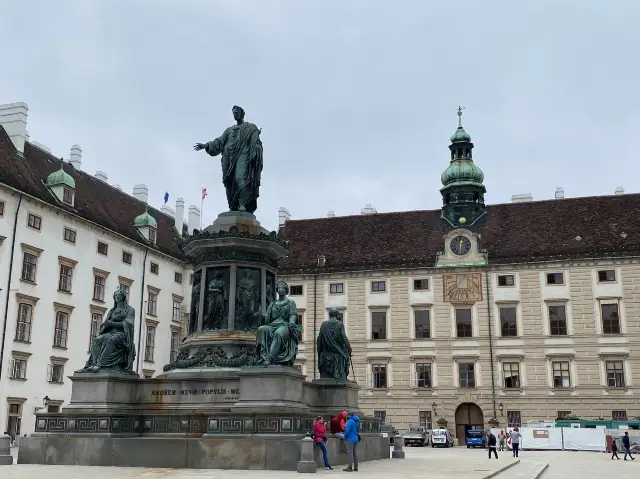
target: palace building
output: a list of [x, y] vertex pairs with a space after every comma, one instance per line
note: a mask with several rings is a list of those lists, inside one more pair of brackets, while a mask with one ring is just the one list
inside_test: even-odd
[[[189, 306], [191, 269], [177, 243], [184, 229], [184, 201], [178, 198], [175, 212], [166, 206], [158, 210], [147, 205], [148, 188], [137, 184], [131, 196], [108, 182], [104, 172], [91, 175], [82, 170], [82, 151], [78, 145], [72, 146], [67, 160], [55, 156], [44, 146], [30, 140], [27, 133], [27, 107], [23, 102], [0, 106], [0, 317], [2, 341], [0, 356], [0, 425], [15, 437], [34, 431], [36, 411], [57, 412], [68, 403], [71, 393], [70, 374], [83, 367], [89, 357], [92, 341], [97, 334], [106, 314], [114, 305], [113, 294], [118, 287], [126, 292], [129, 304], [135, 308], [135, 342], [137, 357], [133, 367], [141, 376], [150, 377], [157, 374], [177, 353]], [[199, 209], [189, 208], [189, 231], [200, 227]]]
[[353, 349], [353, 367], [360, 390], [360, 407], [368, 414], [383, 417], [401, 431], [418, 424], [431, 428], [444, 423], [460, 438], [468, 427], [510, 426], [567, 416], [617, 418], [640, 415], [640, 219], [633, 213], [640, 208], [640, 195], [616, 191], [616, 195], [566, 199], [560, 190], [552, 201], [532, 201], [524, 195], [507, 204], [486, 205], [483, 173], [473, 160], [473, 143], [461, 122], [451, 139], [449, 164], [442, 174], [442, 209], [379, 214], [367, 207], [361, 215], [292, 221], [281, 208], [281, 232], [292, 244], [292, 253], [281, 262], [280, 275], [289, 283], [304, 326], [304, 342], [296, 361], [309, 378], [317, 377], [315, 338], [330, 309], [339, 308]]

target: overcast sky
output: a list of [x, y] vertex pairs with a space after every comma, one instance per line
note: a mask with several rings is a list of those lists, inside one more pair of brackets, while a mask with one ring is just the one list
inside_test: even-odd
[[210, 223], [227, 205], [221, 182], [220, 159], [192, 150], [193, 143], [213, 140], [233, 123], [231, 108], [235, 103], [245, 108], [247, 120], [261, 126], [265, 160], [257, 217], [267, 229], [276, 228], [278, 207], [288, 207], [293, 219], [319, 217], [334, 209], [337, 215], [356, 214], [369, 202], [381, 212], [440, 208], [440, 173], [449, 164], [448, 139], [457, 126], [457, 105], [465, 106], [463, 121], [475, 144], [474, 161], [484, 170], [488, 203], [509, 202], [512, 194], [532, 193], [535, 199], [550, 199], [559, 185], [569, 197], [610, 194], [621, 184], [628, 192], [640, 191], [640, 110], [637, 50], [640, 43], [640, 3], [636, 0], [472, 1], [306, 0], [182, 0], [0, 0], [0, 42], [3, 59], [0, 74], [0, 103], [23, 101], [29, 105], [28, 130], [32, 138], [67, 160], [72, 143], [81, 144], [85, 172], [105, 171], [110, 181], [131, 193], [134, 183], [148, 184], [150, 203], [159, 208], [166, 189], [171, 207], [180, 195], [190, 204], [200, 205], [200, 188], [203, 183], [210, 193], [204, 203], [204, 223]]

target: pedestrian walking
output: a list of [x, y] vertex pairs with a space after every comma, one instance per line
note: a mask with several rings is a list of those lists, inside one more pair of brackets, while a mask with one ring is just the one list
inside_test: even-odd
[[624, 459], [626, 462], [627, 458], [627, 454], [631, 459], [631, 460], [635, 460], [631, 453], [630, 446], [630, 439], [627, 431], [625, 434], [622, 439], [622, 441], [625, 451]]
[[491, 459], [491, 458], [492, 451], [495, 457], [495, 459], [498, 459], [497, 448], [497, 439], [495, 435], [494, 435], [490, 430], [487, 438], [488, 450], [488, 458]]
[[499, 449], [500, 451], [504, 451], [504, 449], [506, 438], [504, 431], [502, 429], [498, 436], [499, 445]]
[[612, 455], [611, 459], [613, 460], [615, 457], [618, 461], [620, 459], [617, 454], [618, 448], [616, 440], [616, 438], [613, 438], [612, 445]]
[[519, 431], [519, 427], [515, 427], [512, 432], [511, 435], [511, 440], [513, 453], [513, 457], [519, 457], [519, 452], [521, 437], [522, 437]]

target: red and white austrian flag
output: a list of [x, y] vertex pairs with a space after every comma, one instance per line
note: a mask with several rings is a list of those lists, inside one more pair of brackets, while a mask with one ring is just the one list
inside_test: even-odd
[[207, 191], [206, 187], [203, 186], [202, 189], [202, 200], [204, 200], [207, 195]]

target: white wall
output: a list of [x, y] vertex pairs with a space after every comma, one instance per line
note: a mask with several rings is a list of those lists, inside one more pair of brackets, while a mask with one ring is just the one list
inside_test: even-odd
[[[82, 368], [87, 361], [91, 322], [91, 305], [108, 309], [113, 306], [112, 294], [120, 285], [120, 276], [132, 281], [129, 303], [135, 310], [135, 339], [137, 348], [139, 330], [142, 335], [136, 363], [141, 376], [144, 369], [161, 373], [163, 365], [169, 363], [171, 327], [179, 328], [179, 323], [172, 322], [173, 294], [183, 297], [183, 311], [188, 311], [190, 269], [182, 263], [166, 256], [150, 251], [147, 258], [142, 312], [146, 314], [147, 285], [159, 289], [157, 317], [152, 319], [158, 321], [155, 343], [154, 363], [143, 361], [146, 335], [146, 324], [140, 329], [140, 309], [144, 251], [142, 246], [108, 231], [45, 205], [34, 201], [23, 199], [18, 218], [11, 287], [11, 291], [6, 292], [14, 217], [18, 201], [11, 191], [0, 187], [0, 200], [5, 202], [4, 216], [0, 218], [0, 236], [6, 237], [0, 247], [0, 325], [4, 317], [6, 293], [9, 298], [5, 345], [0, 384], [0, 426], [5, 430], [7, 419], [7, 398], [23, 398], [21, 434], [30, 433], [34, 428], [34, 407], [41, 407], [44, 396], [68, 404], [71, 392], [71, 381], [67, 378], [76, 370]], [[14, 341], [16, 326], [18, 303], [16, 293], [39, 298], [34, 309], [30, 343]], [[55, 320], [54, 302], [73, 306], [69, 322], [67, 349], [53, 348]], [[23, 244], [42, 250], [38, 260], [36, 285], [21, 281]], [[74, 268], [71, 294], [58, 291], [60, 256], [78, 261]], [[12, 351], [31, 353], [27, 363], [27, 380], [11, 380]], [[63, 385], [47, 382], [47, 372], [52, 356], [66, 358]], [[93, 300], [94, 268], [108, 272], [104, 304]], [[40, 233], [27, 227], [28, 212], [42, 216], [42, 225]], [[63, 241], [63, 231], [65, 226], [76, 231], [76, 245]], [[98, 240], [109, 245], [107, 257], [97, 253]], [[123, 249], [133, 254], [131, 266], [122, 262]], [[150, 262], [159, 264], [158, 276], [150, 273]], [[174, 275], [176, 271], [183, 274], [182, 284], [176, 283]]]

